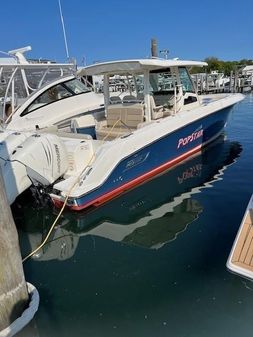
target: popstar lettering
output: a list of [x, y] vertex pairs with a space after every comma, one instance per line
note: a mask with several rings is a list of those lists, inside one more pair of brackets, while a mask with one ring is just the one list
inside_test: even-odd
[[179, 139], [177, 148], [181, 148], [179, 147], [184, 146], [188, 144], [188, 143], [193, 141], [197, 139], [202, 136], [203, 136], [203, 129], [200, 130], [195, 132], [188, 136], [184, 138], [181, 138]]

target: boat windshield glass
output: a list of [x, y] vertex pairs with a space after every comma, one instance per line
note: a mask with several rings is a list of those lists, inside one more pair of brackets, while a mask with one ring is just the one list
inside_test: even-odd
[[74, 96], [85, 93], [90, 92], [86, 85], [77, 79], [76, 78], [65, 82], [63, 82], [51, 87], [45, 91], [40, 95], [22, 112], [21, 116], [22, 116], [26, 115], [35, 110], [44, 106], [69, 97]]
[[87, 92], [91, 91], [84, 83], [77, 79], [73, 79], [73, 80], [63, 83], [63, 84], [66, 88], [70, 90], [76, 94], [84, 93]]
[[182, 86], [183, 92], [189, 92], [193, 93], [195, 92], [194, 88], [193, 83], [187, 70], [185, 67], [179, 67], [179, 75]]
[[150, 82], [151, 92], [155, 93], [162, 92], [169, 92], [174, 91], [174, 88], [177, 83], [176, 77], [174, 73], [173, 74], [169, 68], [167, 69], [161, 69], [153, 71], [150, 72], [150, 77], [149, 75]]
[[109, 86], [110, 104], [121, 103], [121, 102], [125, 103], [130, 102], [140, 102], [144, 100], [143, 90], [144, 86], [144, 79], [143, 81], [144, 75], [136, 75], [128, 74], [126, 75], [112, 76], [109, 80]]

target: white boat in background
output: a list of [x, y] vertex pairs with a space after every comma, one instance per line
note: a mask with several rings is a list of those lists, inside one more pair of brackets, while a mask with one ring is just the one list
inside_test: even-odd
[[[230, 83], [230, 78], [226, 76], [225, 75], [224, 73], [216, 71], [211, 71], [211, 75], [210, 73], [213, 83], [213, 87], [218, 88], [216, 89], [228, 87]], [[210, 85], [209, 86], [210, 88]]]
[[231, 251], [227, 263], [227, 268], [231, 271], [237, 274], [247, 278], [253, 280], [253, 195], [252, 195], [248, 204], [244, 215], [237, 234]]
[[[40, 189], [49, 194], [57, 207], [61, 207], [65, 202], [70, 209], [79, 210], [92, 206], [99, 205], [130, 189], [175, 165], [200, 151], [205, 146], [222, 134], [232, 107], [245, 97], [239, 94], [198, 95], [187, 69], [192, 66], [205, 66], [204, 62], [161, 59], [138, 59], [101, 63], [86, 67], [82, 70], [80, 76], [104, 75], [104, 111], [96, 115], [92, 113], [78, 118], [73, 118], [71, 122], [73, 133], [61, 133], [57, 131], [48, 133], [18, 133], [7, 130], [0, 135], [1, 143], [1, 163], [6, 188], [10, 203], [24, 190], [33, 184], [40, 185]], [[125, 76], [129, 84], [125, 96], [117, 95], [109, 89], [110, 77], [117, 75]]]
[[9, 51], [9, 52], [3, 54], [8, 57], [0, 57], [0, 116], [4, 121], [6, 118], [6, 113], [10, 105], [12, 112], [33, 92], [46, 83], [51, 81], [57, 78], [75, 73], [76, 67], [74, 64], [70, 63], [64, 64], [52, 62], [48, 60], [27, 60], [24, 53], [31, 50], [30, 46]]
[[73, 64], [43, 63], [32, 63], [27, 61], [23, 54], [28, 48], [22, 48], [9, 52], [9, 54], [15, 56], [14, 62], [7, 62], [0, 64], [1, 96], [2, 96], [0, 104], [2, 112], [3, 128], [8, 130], [25, 131], [48, 127], [56, 124], [59, 129], [66, 128], [70, 129], [70, 124], [71, 118], [78, 117], [88, 112], [95, 112], [101, 110], [101, 105], [103, 108], [103, 95], [94, 93], [92, 88], [76, 77], [76, 66]]
[[70, 75], [56, 79], [46, 84], [38, 89], [27, 98], [20, 107], [17, 108], [12, 115], [5, 120], [5, 130], [25, 131], [48, 128], [47, 127], [55, 126], [59, 129], [70, 131], [71, 125], [71, 120], [74, 118], [80, 117], [88, 113], [98, 113], [104, 110], [104, 100], [103, 95], [94, 92], [74, 75]]

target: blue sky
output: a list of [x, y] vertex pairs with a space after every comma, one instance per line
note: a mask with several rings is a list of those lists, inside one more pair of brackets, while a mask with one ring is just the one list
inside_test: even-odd
[[[150, 56], [150, 38], [156, 38], [158, 42], [158, 50], [169, 49], [169, 57], [178, 57], [182, 59], [202, 60], [212, 55], [224, 60], [253, 59], [253, 37], [252, 22], [253, 0], [243, 0], [239, 1], [231, 0], [156, 0], [152, 1], [148, 0], [105, 0], [101, 1], [81, 0], [61, 0], [62, 7], [70, 56], [75, 57], [79, 65], [84, 59], [88, 65], [96, 61], [102, 61], [115, 59], [138, 58]], [[28, 45], [32, 45], [32, 51], [26, 54], [31, 58], [49, 58], [59, 62], [66, 61], [66, 55], [58, 4], [58, 0], [17, 0], [15, 1], [3, 1], [1, 5], [0, 36], [0, 51], [6, 51]]]

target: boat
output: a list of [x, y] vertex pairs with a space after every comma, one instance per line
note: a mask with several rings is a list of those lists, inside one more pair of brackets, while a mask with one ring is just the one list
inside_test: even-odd
[[212, 78], [213, 84], [212, 86], [212, 84], [208, 86], [210, 89], [215, 88], [219, 89], [227, 87], [230, 85], [230, 78], [226, 76], [225, 75], [225, 74], [216, 70], [215, 71], [211, 71], [210, 77]]
[[0, 81], [1, 85], [0, 90], [0, 114], [2, 121], [7, 119], [6, 113], [10, 105], [12, 112], [33, 92], [46, 83], [60, 77], [73, 74], [76, 68], [74, 64], [70, 63], [57, 63], [46, 60], [30, 60], [26, 58], [24, 54], [32, 49], [31, 46], [20, 48], [6, 52], [0, 52], [9, 57], [0, 57]]
[[13, 62], [8, 61], [2, 64], [0, 58], [0, 79], [2, 84], [0, 94], [0, 104], [2, 119], [2, 129], [20, 131], [26, 131], [46, 128], [55, 125], [58, 129], [71, 131], [71, 119], [75, 117], [79, 117], [86, 113], [92, 112], [96, 113], [102, 110], [104, 103], [103, 95], [95, 92], [88, 80], [77, 78], [76, 73], [76, 66], [70, 63], [62, 64], [51, 62], [28, 62], [24, 55], [25, 51], [30, 50], [30, 48], [26, 47], [7, 52], [14, 57]]
[[71, 121], [73, 118], [80, 117], [87, 113], [99, 113], [103, 110], [104, 102], [103, 95], [94, 92], [74, 75], [70, 75], [58, 78], [38, 88], [34, 93], [30, 94], [27, 98], [5, 121], [5, 130], [28, 131], [47, 128], [51, 126], [55, 126], [60, 130], [71, 131]]
[[[205, 62], [159, 59], [146, 59], [115, 61], [96, 64], [83, 68], [79, 74], [83, 76], [104, 75], [104, 117], [101, 113], [97, 119], [93, 113], [71, 120], [73, 133], [54, 131], [40, 133], [40, 130], [34, 134], [9, 132], [0, 134], [2, 141], [2, 151], [0, 163], [4, 167], [3, 175], [10, 203], [25, 189], [34, 184], [50, 196], [56, 207], [66, 207], [75, 211], [102, 204], [194, 155], [222, 134], [232, 107], [245, 97], [241, 94], [198, 95], [188, 71], [191, 66], [205, 66]], [[116, 75], [125, 76], [129, 86], [119, 96], [109, 90], [110, 77]]]
[[253, 194], [249, 201], [234, 242], [227, 262], [227, 268], [234, 273], [244, 277], [248, 279], [253, 280], [253, 246], [252, 242], [253, 234]]
[[[106, 239], [128, 245], [132, 245], [148, 249], [158, 250], [184, 233], [187, 229], [201, 214], [203, 207], [196, 196], [214, 186], [216, 182], [222, 180], [228, 168], [235, 163], [241, 152], [241, 147], [239, 143], [226, 140], [221, 136], [194, 157], [180, 164], [166, 172], [112, 200], [106, 204], [80, 213], [66, 212], [62, 215], [60, 221], [54, 229], [50, 241], [32, 257], [37, 260], [42, 261], [54, 259], [64, 260], [72, 257], [78, 245], [80, 237], [89, 235]], [[41, 244], [53, 221], [55, 214], [48, 205], [39, 209], [37, 204], [33, 199], [28, 197], [29, 191], [26, 198], [19, 198], [12, 208], [15, 218], [15, 222], [20, 230], [27, 235], [32, 251]], [[45, 219], [42, 223], [41, 218]]]

